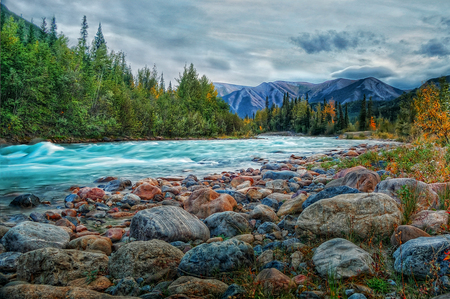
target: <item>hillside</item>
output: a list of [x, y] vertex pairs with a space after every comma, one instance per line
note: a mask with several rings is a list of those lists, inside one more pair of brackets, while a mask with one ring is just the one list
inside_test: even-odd
[[[18, 15], [11, 11], [2, 3], [0, 4], [1, 8], [1, 11], [2, 23], [11, 16], [14, 18], [14, 21], [19, 22], [17, 21], [24, 20], [27, 29], [31, 25], [33, 25], [37, 31], [40, 30], [39, 26], [38, 26], [35, 24], [30, 22]], [[4, 16], [4, 20], [3, 18]]]

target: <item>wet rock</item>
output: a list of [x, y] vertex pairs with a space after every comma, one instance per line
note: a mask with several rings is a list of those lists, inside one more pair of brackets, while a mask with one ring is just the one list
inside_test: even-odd
[[367, 238], [377, 234], [384, 235], [391, 235], [395, 226], [399, 225], [401, 221], [401, 213], [395, 201], [390, 197], [384, 194], [376, 193], [362, 193], [358, 194], [349, 194], [339, 195], [332, 198], [323, 199], [308, 207], [298, 216], [296, 232], [301, 235], [311, 233], [318, 235], [333, 236], [339, 237], [350, 233], [354, 233], [362, 238]]
[[94, 235], [86, 235], [88, 236], [83, 236], [75, 239], [69, 242], [66, 249], [73, 249], [80, 250], [84, 251], [101, 252], [109, 256], [112, 251], [112, 243], [110, 239], [105, 237]]
[[208, 227], [201, 221], [181, 208], [172, 206], [162, 206], [140, 211], [132, 218], [130, 229], [130, 236], [138, 240], [144, 240], [159, 239], [167, 242], [180, 241], [186, 242], [199, 239], [205, 241], [210, 238], [210, 233]]
[[182, 276], [170, 284], [168, 288], [169, 295], [182, 294], [189, 296], [205, 296], [210, 294], [214, 296], [219, 296], [225, 293], [228, 288], [228, 285], [218, 280], [214, 279], [202, 279], [190, 276]]
[[429, 234], [418, 228], [413, 226], [407, 225], [401, 225], [396, 228], [390, 240], [391, 240], [391, 244], [396, 247], [409, 241], [410, 240], [415, 239], [421, 237], [431, 237]]
[[190, 196], [184, 203], [184, 208], [190, 213], [195, 215], [200, 218], [204, 219], [211, 215], [215, 213], [227, 211], [233, 211], [233, 208], [237, 206], [236, 200], [231, 196], [227, 194], [220, 194], [216, 192], [211, 189], [201, 189], [193, 192]]
[[154, 185], [147, 183], [141, 183], [132, 193], [136, 195], [141, 199], [146, 200], [152, 200], [156, 197], [155, 196], [162, 193], [160, 189]]
[[373, 274], [373, 268], [372, 264], [374, 263], [369, 253], [365, 251], [351, 242], [340, 238], [335, 238], [321, 244], [315, 251], [312, 259], [317, 270], [321, 276], [326, 277], [333, 275], [337, 279], [353, 277], [362, 274]]
[[268, 171], [265, 173], [264, 174], [262, 179], [265, 180], [270, 179], [275, 180], [279, 179], [284, 180], [288, 180], [294, 177], [299, 177], [301, 176], [297, 173], [292, 171]]
[[245, 217], [238, 213], [230, 211], [213, 214], [205, 219], [205, 223], [208, 227], [210, 231], [211, 237], [222, 235], [225, 237], [233, 237], [240, 234], [251, 231], [251, 227], [248, 221]]
[[39, 204], [40, 206], [40, 199], [36, 196], [32, 194], [26, 194], [16, 197], [10, 204], [11, 206], [15, 206], [23, 208], [30, 208], [37, 207]]
[[347, 186], [337, 186], [339, 187], [334, 187], [326, 189], [314, 195], [312, 195], [306, 199], [304, 203], [302, 204], [302, 208], [305, 209], [309, 206], [322, 199], [336, 197], [334, 196], [345, 194], [360, 193], [360, 191], [354, 188], [351, 188]]
[[62, 226], [67, 227], [73, 231], [75, 231], [76, 226], [71, 222], [67, 219], [65, 218], [63, 218], [56, 221], [55, 225], [58, 226]]
[[423, 210], [412, 216], [412, 223], [411, 225], [431, 233], [436, 234], [445, 231], [449, 220], [449, 215], [446, 211], [440, 210], [442, 211]]
[[163, 278], [171, 279], [175, 277], [177, 268], [184, 254], [181, 250], [161, 240], [152, 240], [150, 241], [135, 241], [121, 246], [117, 252], [113, 254], [109, 262], [109, 272], [113, 277], [118, 278], [132, 277], [136, 278], [143, 277], [147, 283], [155, 282]]
[[274, 211], [274, 210], [269, 207], [265, 205], [260, 204], [255, 207], [249, 214], [250, 218], [255, 219], [261, 220], [263, 222], [270, 221], [268, 222], [273, 222], [278, 220], [278, 217]]
[[287, 291], [291, 289], [296, 287], [296, 284], [287, 276], [278, 270], [273, 268], [268, 268], [270, 269], [265, 269], [260, 272], [255, 279], [255, 283], [262, 285], [262, 286], [266, 293], [271, 294], [279, 294], [280, 292]]
[[102, 199], [105, 194], [105, 193], [102, 189], [96, 188], [84, 187], [79, 190], [77, 194], [82, 200], [88, 198], [92, 200]]
[[252, 265], [254, 261], [254, 252], [251, 245], [235, 239], [231, 239], [226, 241], [207, 244], [202, 244], [192, 249], [185, 254], [178, 268], [178, 273], [181, 275], [200, 275], [210, 277], [218, 274], [221, 272], [228, 272], [233, 271]]
[[128, 194], [127, 194], [121, 199], [121, 203], [131, 205], [129, 206], [139, 205], [141, 200], [140, 197], [134, 194], [130, 193]]
[[42, 248], [23, 254], [19, 259], [17, 269], [18, 279], [38, 284], [45, 284], [62, 286], [75, 279], [85, 277], [85, 272], [100, 271], [105, 271], [108, 267], [108, 258], [105, 254], [74, 250], [66, 250], [54, 248]]
[[12, 228], [6, 233], [2, 239], [2, 243], [8, 251], [25, 252], [47, 247], [64, 248], [70, 242], [70, 235], [63, 229], [54, 225], [25, 221]]
[[19, 257], [24, 253], [18, 252], [6, 252], [4, 253], [0, 253], [0, 271], [9, 272], [15, 272], [17, 267]]
[[125, 190], [126, 188], [131, 186], [132, 184], [130, 180], [121, 179], [117, 179], [117, 180], [110, 181], [105, 187], [104, 189], [108, 192], [121, 191]]

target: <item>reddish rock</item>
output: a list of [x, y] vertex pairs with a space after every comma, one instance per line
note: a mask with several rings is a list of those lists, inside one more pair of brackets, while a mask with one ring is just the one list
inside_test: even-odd
[[204, 188], [193, 192], [188, 199], [184, 202], [184, 206], [185, 210], [197, 216], [197, 217], [205, 219], [212, 214], [219, 212], [229, 211], [233, 211], [233, 208], [237, 206], [236, 200], [231, 196], [227, 194], [220, 194], [216, 192], [211, 189]]
[[67, 249], [74, 249], [88, 251], [99, 251], [103, 252], [107, 255], [110, 255], [112, 251], [112, 243], [110, 239], [106, 237], [104, 237], [97, 235], [88, 235], [82, 236], [71, 240], [67, 246]]
[[78, 208], [83, 205], [86, 204], [88, 204], [87, 201], [81, 201], [76, 203], [75, 203], [74, 207], [77, 208]]
[[62, 218], [60, 214], [58, 213], [56, 213], [52, 211], [48, 211], [44, 213], [44, 217], [49, 220], [58, 220]]
[[204, 177], [204, 180], [211, 181], [213, 181], [218, 180], [222, 178], [222, 175], [211, 175]]
[[292, 288], [295, 288], [296, 286], [295, 282], [293, 281], [287, 276], [278, 270], [274, 268], [268, 268], [270, 269], [265, 269], [260, 272], [257, 276], [255, 280], [256, 283], [262, 285], [264, 289], [267, 293], [274, 294], [278, 294], [284, 291], [288, 291]]
[[427, 210], [423, 210], [412, 216], [412, 226], [425, 230], [433, 234], [441, 233], [448, 230], [448, 226], [449, 214], [445, 211], [442, 210], [438, 211]]
[[64, 218], [60, 219], [54, 224], [57, 226], [61, 226], [70, 228], [73, 231], [75, 231], [76, 228], [74, 224], [68, 220]]
[[90, 282], [85, 278], [80, 278], [69, 282], [67, 286], [77, 287], [102, 292], [108, 288], [109, 287], [113, 285], [111, 281], [106, 277], [104, 276], [99, 276], [101, 277], [97, 277], [94, 281]]
[[111, 239], [112, 242], [116, 242], [121, 240], [124, 232], [124, 229], [120, 228], [111, 228], [106, 231], [105, 236], [110, 239]]
[[99, 235], [101, 234], [97, 232], [87, 231], [87, 230], [76, 234], [76, 238], [82, 237], [84, 236], [95, 235]]
[[96, 188], [85, 187], [81, 189], [80, 189], [77, 194], [81, 199], [85, 199], [89, 198], [93, 200], [95, 200], [102, 199], [105, 194], [105, 193], [102, 189]]
[[377, 184], [381, 182], [380, 176], [375, 172], [370, 170], [364, 169], [358, 169], [347, 173], [344, 178], [342, 185], [357, 189], [362, 192], [368, 193], [374, 191]]
[[361, 166], [355, 166], [355, 167], [344, 169], [340, 171], [336, 174], [333, 177], [333, 179], [343, 178], [344, 176], [350, 172], [361, 169], [366, 169], [365, 167]]
[[76, 232], [79, 233], [85, 231], [87, 231], [87, 228], [83, 225], [78, 225], [76, 228]]
[[77, 211], [74, 209], [65, 209], [67, 210], [63, 210], [61, 214], [62, 216], [66, 216], [75, 217], [77, 216]]
[[108, 182], [119, 179], [116, 177], [106, 176], [108, 177], [102, 177], [94, 181], [97, 183], [101, 183]]
[[253, 185], [254, 183], [254, 179], [252, 177], [246, 176], [241, 176], [234, 178], [231, 182], [231, 186], [235, 188], [239, 185], [247, 181], [250, 181], [250, 184]]
[[151, 200], [158, 194], [162, 194], [161, 190], [157, 187], [148, 183], [142, 183], [144, 184], [140, 184], [132, 193], [133, 193], [140, 197], [141, 199], [146, 200]]
[[133, 189], [135, 189], [141, 185], [146, 183], [156, 187], [160, 186], [157, 180], [152, 178], [144, 178], [146, 179], [142, 179], [135, 183], [135, 186], [134, 184]]
[[390, 239], [393, 246], [398, 246], [405, 243], [410, 240], [420, 237], [431, 237], [429, 234], [418, 228], [413, 226], [407, 225], [401, 225], [396, 228], [393, 234]]
[[301, 284], [305, 284], [308, 280], [307, 276], [303, 275], [298, 275], [294, 277], [293, 280], [296, 284], [300, 285]]
[[109, 214], [110, 217], [115, 218], [131, 217], [134, 216], [134, 213], [126, 212], [115, 212], [117, 213], [113, 213]]

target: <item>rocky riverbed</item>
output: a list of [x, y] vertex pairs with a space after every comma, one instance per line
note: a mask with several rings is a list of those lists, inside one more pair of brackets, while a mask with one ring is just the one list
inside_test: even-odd
[[[439, 190], [450, 184], [428, 184], [405, 178], [390, 178], [387, 170], [373, 171], [360, 166], [339, 170], [321, 167], [324, 162], [351, 159], [369, 151], [389, 150], [390, 144], [360, 145], [346, 150], [336, 150], [310, 156], [287, 156], [285, 160], [273, 161], [255, 158], [261, 167], [200, 177], [193, 175], [144, 178], [134, 182], [116, 177], [103, 177], [96, 180], [97, 187], [70, 187], [64, 200], [64, 208], [33, 213], [34, 208], [51, 204], [30, 193], [17, 196], [10, 204], [23, 209], [23, 214], [2, 215], [0, 219], [0, 298], [297, 298], [337, 298], [337, 293], [343, 293], [349, 298], [402, 298], [402, 280], [430, 281], [430, 288], [419, 298], [430, 298], [450, 291], [449, 271], [450, 237], [448, 230], [448, 214], [439, 208]], [[411, 225], [402, 225], [404, 207], [398, 193], [405, 186], [414, 186], [420, 195]]]

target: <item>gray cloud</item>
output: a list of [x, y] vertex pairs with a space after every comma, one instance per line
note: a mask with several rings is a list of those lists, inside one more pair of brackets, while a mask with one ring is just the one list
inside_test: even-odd
[[227, 71], [231, 69], [230, 63], [228, 61], [220, 59], [214, 58], [208, 58], [207, 61], [209, 64], [211, 68], [224, 71]]
[[383, 79], [395, 76], [397, 74], [390, 69], [386, 67], [376, 67], [365, 66], [361, 67], [349, 67], [345, 69], [333, 72], [330, 77], [337, 78], [357, 79], [369, 77], [374, 77], [379, 79]]
[[448, 38], [436, 39], [437, 38], [429, 40], [427, 43], [421, 45], [420, 49], [415, 53], [420, 54], [421, 54], [428, 57], [442, 57], [450, 55], [450, 37], [446, 37]]

